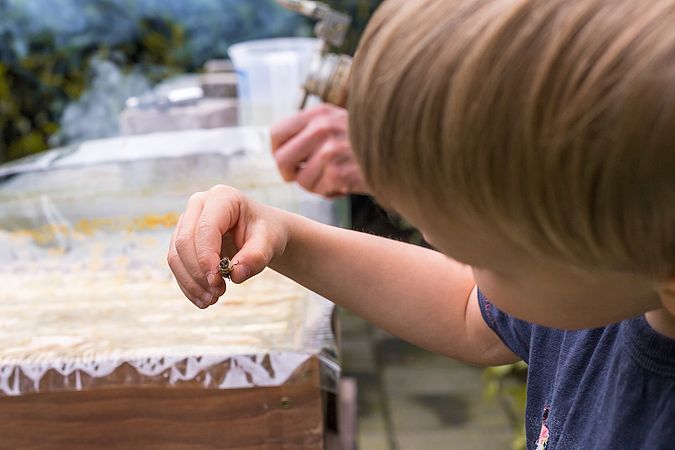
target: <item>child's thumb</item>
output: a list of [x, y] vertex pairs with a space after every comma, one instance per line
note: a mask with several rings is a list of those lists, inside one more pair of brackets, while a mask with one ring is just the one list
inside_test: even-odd
[[269, 264], [273, 256], [273, 251], [271, 245], [269, 245], [263, 237], [252, 238], [245, 243], [237, 253], [233, 256], [232, 261], [234, 265], [230, 278], [235, 283], [241, 283], [258, 274]]

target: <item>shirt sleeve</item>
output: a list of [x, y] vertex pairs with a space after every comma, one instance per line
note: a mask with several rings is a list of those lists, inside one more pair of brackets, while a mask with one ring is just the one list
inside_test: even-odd
[[529, 364], [530, 345], [533, 325], [518, 319], [512, 317], [496, 308], [478, 289], [478, 300], [481, 312], [484, 319], [487, 324], [499, 337], [509, 349]]

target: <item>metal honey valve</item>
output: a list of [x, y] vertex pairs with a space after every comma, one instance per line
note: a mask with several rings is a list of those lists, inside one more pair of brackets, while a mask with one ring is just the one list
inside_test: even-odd
[[338, 47], [343, 44], [351, 22], [351, 17], [344, 13], [333, 9], [324, 3], [302, 0], [276, 0], [282, 6], [311, 18], [319, 20], [315, 27], [315, 33], [322, 42], [320, 54], [312, 61], [307, 78], [303, 86], [305, 93], [300, 108], [304, 108], [310, 95], [317, 96], [324, 102], [344, 107], [347, 101], [348, 87], [352, 58], [347, 55], [328, 53], [326, 49], [330, 46]]
[[352, 20], [350, 16], [342, 12], [333, 9], [329, 6], [323, 3], [313, 1], [299, 0], [277, 0], [277, 2], [286, 8], [299, 13], [308, 17], [319, 21], [315, 27], [315, 33], [323, 42], [336, 47], [340, 47], [344, 42], [345, 37]]
[[[318, 96], [322, 101], [343, 107], [346, 106], [352, 58], [350, 56], [328, 53], [316, 58], [310, 67], [309, 73], [303, 87], [306, 93], [305, 99], [310, 95]], [[305, 107], [305, 100], [300, 107]]]

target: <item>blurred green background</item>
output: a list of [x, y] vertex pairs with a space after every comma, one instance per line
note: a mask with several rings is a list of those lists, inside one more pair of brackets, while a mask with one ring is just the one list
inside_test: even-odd
[[[245, 40], [282, 36], [312, 36], [313, 22], [281, 7], [271, 0], [0, 0], [0, 163], [80, 140], [114, 135], [116, 131], [109, 117], [114, 116], [123, 108], [123, 98], [139, 94], [172, 75], [198, 71], [208, 59], [227, 57], [228, 45]], [[347, 0], [328, 0], [329, 5], [353, 15], [354, 25], [343, 50], [351, 53], [368, 18], [380, 1]], [[76, 123], [85, 120], [92, 121], [86, 133]], [[87, 91], [109, 93], [105, 98]], [[79, 101], [80, 109], [67, 107]]]

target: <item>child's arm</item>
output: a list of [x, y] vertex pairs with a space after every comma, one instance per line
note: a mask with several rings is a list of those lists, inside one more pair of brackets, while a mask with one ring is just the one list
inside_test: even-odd
[[199, 300], [210, 288], [217, 296], [224, 291], [223, 280], [216, 275], [221, 252], [221, 236], [232, 243], [237, 253], [231, 258], [237, 263], [232, 274], [233, 281], [240, 282], [258, 273], [267, 265], [314, 291], [396, 335], [427, 349], [471, 363], [486, 365], [512, 362], [518, 359], [485, 323], [478, 306], [474, 279], [470, 269], [434, 251], [370, 235], [323, 225], [293, 214], [255, 203], [234, 190], [222, 186], [193, 196], [177, 228], [169, 253], [169, 263], [183, 292], [197, 305], [208, 306], [211, 302]]

